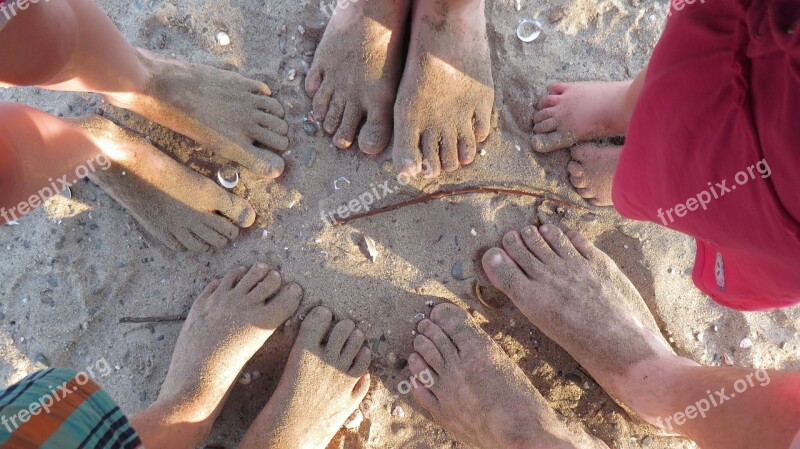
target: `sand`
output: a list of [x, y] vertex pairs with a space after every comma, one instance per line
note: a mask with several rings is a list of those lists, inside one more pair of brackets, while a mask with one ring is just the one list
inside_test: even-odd
[[[285, 175], [276, 182], [256, 181], [245, 174], [236, 192], [250, 198], [260, 215], [257, 224], [230, 247], [207, 254], [174, 254], [144, 233], [133, 218], [100, 189], [85, 180], [74, 186], [72, 199], [57, 197], [16, 225], [0, 228], [4, 260], [0, 273], [0, 385], [11, 384], [46, 363], [81, 370], [106, 360], [114, 372], [98, 379], [128, 414], [136, 414], [156, 398], [181, 324], [121, 324], [119, 318], [170, 315], [184, 313], [208, 281], [235, 266], [261, 260], [281, 269], [285, 278], [305, 285], [304, 311], [320, 302], [360, 323], [376, 353], [365, 421], [357, 431], [340, 431], [331, 447], [363, 448], [451, 448], [455, 442], [397, 387], [411, 375], [401, 360], [410, 353], [415, 315], [429, 311], [425, 302], [452, 301], [466, 308], [518, 363], [565, 420], [605, 440], [612, 447], [689, 448], [694, 444], [680, 439], [656, 436], [656, 430], [636, 423], [599, 388], [564, 351], [529, 325], [507, 300], [492, 292], [479, 264], [481, 253], [498, 242], [504, 232], [542, 218], [583, 232], [613, 257], [642, 293], [664, 333], [678, 353], [706, 364], [721, 364], [727, 355], [738, 366], [800, 370], [800, 308], [764, 313], [741, 313], [718, 307], [696, 289], [689, 278], [695, 246], [689, 238], [656, 226], [625, 220], [609, 209], [562, 207], [528, 197], [477, 194], [416, 205], [331, 228], [322, 220], [321, 211], [332, 211], [387, 181], [393, 191], [375, 202], [378, 208], [444, 189], [480, 186], [499, 186], [538, 191], [583, 206], [567, 181], [567, 152], [541, 155], [528, 151], [533, 105], [549, 83], [561, 80], [619, 80], [634, 76], [644, 65], [663, 27], [666, 7], [662, 2], [523, 0], [518, 13], [512, 1], [490, 0], [487, 9], [497, 95], [494, 131], [474, 165], [439, 179], [399, 185], [391, 172], [390, 152], [369, 158], [356, 150], [334, 150], [329, 137], [305, 135], [301, 122], [311, 105], [302, 88], [303, 54], [314, 50], [323, 13], [315, 2], [257, 2], [176, 0], [172, 2], [99, 0], [100, 5], [133, 43], [166, 55], [226, 67], [267, 82], [287, 108], [291, 143]], [[207, 445], [233, 448], [275, 387], [297, 325], [296, 317], [273, 337], [245, 371], [261, 373], [247, 385], [238, 384]], [[70, 116], [103, 109], [110, 117], [149, 136], [155, 143], [185, 161], [195, 144], [100, 103], [96, 96], [52, 93], [32, 88], [0, 91], [0, 100], [24, 102], [55, 114]], [[525, 44], [516, 39], [515, 28], [520, 18], [540, 19], [544, 29], [538, 40]], [[482, 306], [471, 293], [476, 280], [501, 307], [495, 310]], [[363, 236], [374, 238], [379, 254], [373, 263], [367, 255]], [[217, 46], [213, 36], [222, 29], [231, 36], [231, 46]], [[460, 261], [463, 281], [452, 277], [453, 266]], [[749, 349], [739, 347], [745, 337], [754, 343]], [[202, 158], [194, 158], [191, 165], [202, 170]], [[290, 82], [289, 69], [299, 74]]]

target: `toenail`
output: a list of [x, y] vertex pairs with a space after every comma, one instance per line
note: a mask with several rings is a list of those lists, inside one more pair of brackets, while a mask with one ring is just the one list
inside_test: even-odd
[[418, 324], [417, 328], [419, 332], [423, 332], [427, 329], [428, 329], [430, 325], [430, 321], [426, 319], [427, 320], [423, 320]]
[[267, 265], [259, 262], [256, 266], [260, 269], [266, 269], [267, 267]]
[[523, 232], [524, 234], [529, 236], [534, 235], [534, 227], [530, 226], [523, 228]]
[[550, 234], [552, 231], [552, 226], [548, 224], [545, 224], [540, 228], [542, 233], [545, 234]]
[[490, 262], [490, 266], [498, 266], [502, 264], [503, 260], [503, 258], [501, 254], [496, 254], [491, 258]]

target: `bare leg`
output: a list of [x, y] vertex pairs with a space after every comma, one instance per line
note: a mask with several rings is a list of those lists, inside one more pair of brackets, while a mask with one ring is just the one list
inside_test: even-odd
[[451, 172], [474, 161], [477, 143], [485, 141], [491, 130], [491, 117], [494, 100], [494, 88], [489, 45], [486, 35], [485, 0], [445, 0], [439, 1], [417, 0], [413, 6], [410, 46], [395, 108], [395, 127], [393, 161], [398, 170], [413, 175], [424, 172], [426, 177], [437, 177], [442, 171]]
[[420, 383], [413, 383], [413, 397], [432, 415], [435, 420], [462, 442], [484, 449], [499, 449], [608, 448], [605, 444], [582, 432], [567, 429], [520, 369], [470, 318], [463, 310], [451, 304], [441, 304], [434, 307], [430, 318], [418, 323], [419, 334], [414, 341], [415, 352], [409, 358], [409, 367]]
[[321, 305], [312, 310], [303, 322], [278, 387], [266, 406], [248, 431], [240, 445], [241, 449], [282, 449], [287, 448], [324, 449], [367, 394], [370, 384], [370, 377], [367, 372], [371, 359], [371, 351], [364, 346], [365, 337], [352, 320], [344, 320], [334, 324], [332, 312]]
[[633, 81], [615, 82], [558, 83], [548, 88], [548, 94], [540, 99], [537, 107], [538, 111], [534, 117], [534, 135], [532, 139], [532, 147], [537, 152], [549, 152], [569, 147], [578, 142], [604, 137], [624, 134], [626, 130], [643, 85], [646, 74], [645, 69]]
[[[786, 449], [800, 428], [800, 374], [725, 367], [706, 367], [674, 354], [659, 332], [640, 295], [608, 256], [600, 251], [577, 232], [563, 233], [551, 224], [538, 229], [529, 225], [521, 233], [511, 232], [503, 238], [503, 248], [490, 249], [483, 258], [483, 265], [493, 284], [505, 292], [532, 323], [565, 348], [613, 396], [653, 424], [678, 432], [692, 439], [705, 449], [742, 448]], [[597, 322], [605, 323], [602, 329], [596, 326]]]
[[264, 264], [257, 264], [248, 270], [243, 267], [230, 271], [224, 278], [212, 281], [195, 302], [177, 341], [168, 373], [156, 402], [131, 420], [145, 447], [152, 449], [189, 449], [200, 445], [206, 438], [241, 370], [279, 326], [295, 312], [302, 296], [302, 289], [296, 283], [282, 284], [279, 273], [269, 270]]
[[0, 38], [5, 42], [12, 40], [15, 44], [0, 46], [0, 82], [7, 86], [37, 85], [55, 90], [98, 92], [114, 105], [128, 109], [191, 138], [228, 159], [235, 160], [258, 174], [269, 177], [279, 176], [283, 169], [283, 161], [278, 155], [256, 148], [254, 142], [281, 151], [288, 147], [288, 126], [283, 120], [284, 110], [271, 96], [268, 86], [233, 73], [198, 65], [169, 60], [131, 46], [92, 0], [51, 0], [32, 4], [4, 26]]

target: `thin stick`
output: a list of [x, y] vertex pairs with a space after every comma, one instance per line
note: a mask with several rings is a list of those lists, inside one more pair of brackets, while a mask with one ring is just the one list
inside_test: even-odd
[[174, 322], [185, 321], [187, 318], [187, 314], [183, 314], [174, 316], [150, 317], [126, 317], [120, 318], [119, 323], [134, 323], [138, 324], [143, 323], [159, 323]]
[[552, 202], [561, 206], [583, 210], [587, 212], [592, 212], [585, 207], [566, 201], [561, 200], [547, 196], [541, 193], [532, 192], [516, 189], [500, 187], [489, 187], [479, 186], [445, 191], [440, 191], [432, 193], [416, 198], [380, 208], [347, 217], [334, 222], [332, 226], [340, 226], [356, 220], [368, 217], [389, 212], [409, 206], [428, 202], [432, 200], [458, 196], [475, 193], [498, 194], [502, 194], [524, 196], [537, 198]]

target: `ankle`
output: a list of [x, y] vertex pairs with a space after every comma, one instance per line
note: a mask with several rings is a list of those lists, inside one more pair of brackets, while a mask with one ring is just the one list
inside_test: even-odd
[[645, 360], [629, 368], [625, 381], [620, 383], [620, 390], [623, 397], [619, 398], [641, 417], [653, 425], [660, 425], [657, 419], [665, 414], [671, 413], [672, 405], [669, 400], [673, 392], [681, 388], [681, 383], [689, 371], [696, 369], [700, 365], [688, 359], [676, 356]]

